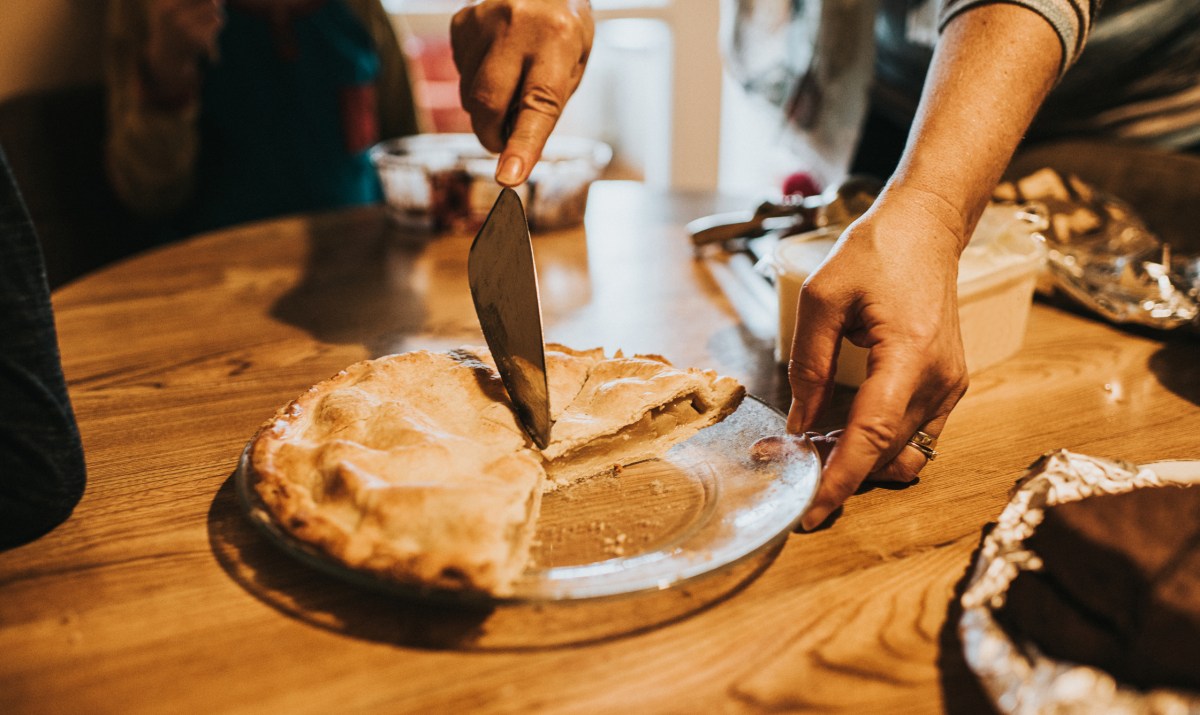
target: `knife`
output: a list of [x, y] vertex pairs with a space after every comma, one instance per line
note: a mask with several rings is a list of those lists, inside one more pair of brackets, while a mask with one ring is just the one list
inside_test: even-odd
[[549, 444], [551, 425], [539, 292], [529, 229], [521, 200], [514, 190], [504, 186], [469, 249], [467, 271], [471, 293], [483, 334], [522, 427], [541, 450]]

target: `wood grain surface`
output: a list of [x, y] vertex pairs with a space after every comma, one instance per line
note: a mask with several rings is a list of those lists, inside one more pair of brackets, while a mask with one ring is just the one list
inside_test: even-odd
[[[481, 343], [465, 278], [466, 234], [419, 241], [394, 229], [378, 208], [264, 222], [210, 234], [138, 256], [68, 284], [54, 294], [63, 361], [90, 468], [87, 491], [71, 520], [31, 545], [0, 553], [0, 713], [360, 712], [653, 713], [732, 712], [986, 712], [989, 706], [960, 654], [957, 595], [986, 525], [1000, 514], [1014, 481], [1037, 456], [1056, 447], [1136, 462], [1200, 458], [1200, 351], [1195, 339], [1138, 334], [1061, 307], [1036, 303], [1020, 354], [976, 376], [941, 439], [941, 455], [909, 488], [869, 488], [852, 497], [830, 528], [795, 535], [753, 568], [736, 569], [690, 588], [580, 608], [545, 606], [473, 610], [404, 601], [360, 589], [301, 565], [264, 539], [243, 514], [231, 479], [239, 454], [259, 424], [300, 391], [357, 360], [397, 351]], [[739, 294], [736, 269], [694, 259], [683, 224], [694, 217], [743, 205], [706, 196], [660, 195], [632, 183], [603, 182], [594, 186], [584, 228], [534, 236], [549, 341], [661, 354], [678, 363], [713, 368], [744, 381], [750, 392], [785, 410], [786, 384], [750, 288]], [[825, 428], [838, 427], [852, 393], [840, 391]]]

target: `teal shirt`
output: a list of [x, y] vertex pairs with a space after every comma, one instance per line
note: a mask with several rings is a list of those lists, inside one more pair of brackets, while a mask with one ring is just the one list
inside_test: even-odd
[[375, 202], [381, 198], [379, 183], [366, 152], [379, 136], [375, 82], [381, 66], [371, 38], [352, 11], [340, 0], [328, 0], [300, 6], [290, 18], [274, 19], [238, 8], [233, 1], [227, 5], [227, 22], [220, 36], [219, 59], [207, 70], [201, 95], [200, 150], [195, 201], [185, 216], [183, 230], [189, 233], [272, 216]]

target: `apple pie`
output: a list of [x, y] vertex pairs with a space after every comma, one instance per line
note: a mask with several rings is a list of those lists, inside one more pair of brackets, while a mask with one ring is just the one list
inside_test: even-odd
[[560, 345], [547, 345], [547, 374], [553, 427], [548, 448], [539, 452], [520, 426], [488, 350], [467, 347], [446, 352], [415, 351], [359, 362], [313, 387], [281, 409], [261, 427], [250, 448], [250, 465], [261, 500], [280, 528], [352, 568], [415, 586], [506, 595], [527, 565], [542, 494], [578, 480], [659, 455], [734, 411], [745, 394], [739, 382], [709, 370], [676, 368], [659, 355], [606, 356], [601, 349], [577, 351]]

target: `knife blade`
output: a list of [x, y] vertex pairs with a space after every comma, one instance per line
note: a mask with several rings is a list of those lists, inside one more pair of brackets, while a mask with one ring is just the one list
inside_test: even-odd
[[526, 217], [520, 197], [510, 188], [504, 187], [469, 248], [467, 270], [470, 289], [482, 331], [521, 425], [541, 450], [549, 444], [551, 425], [539, 292], [531, 240]]

